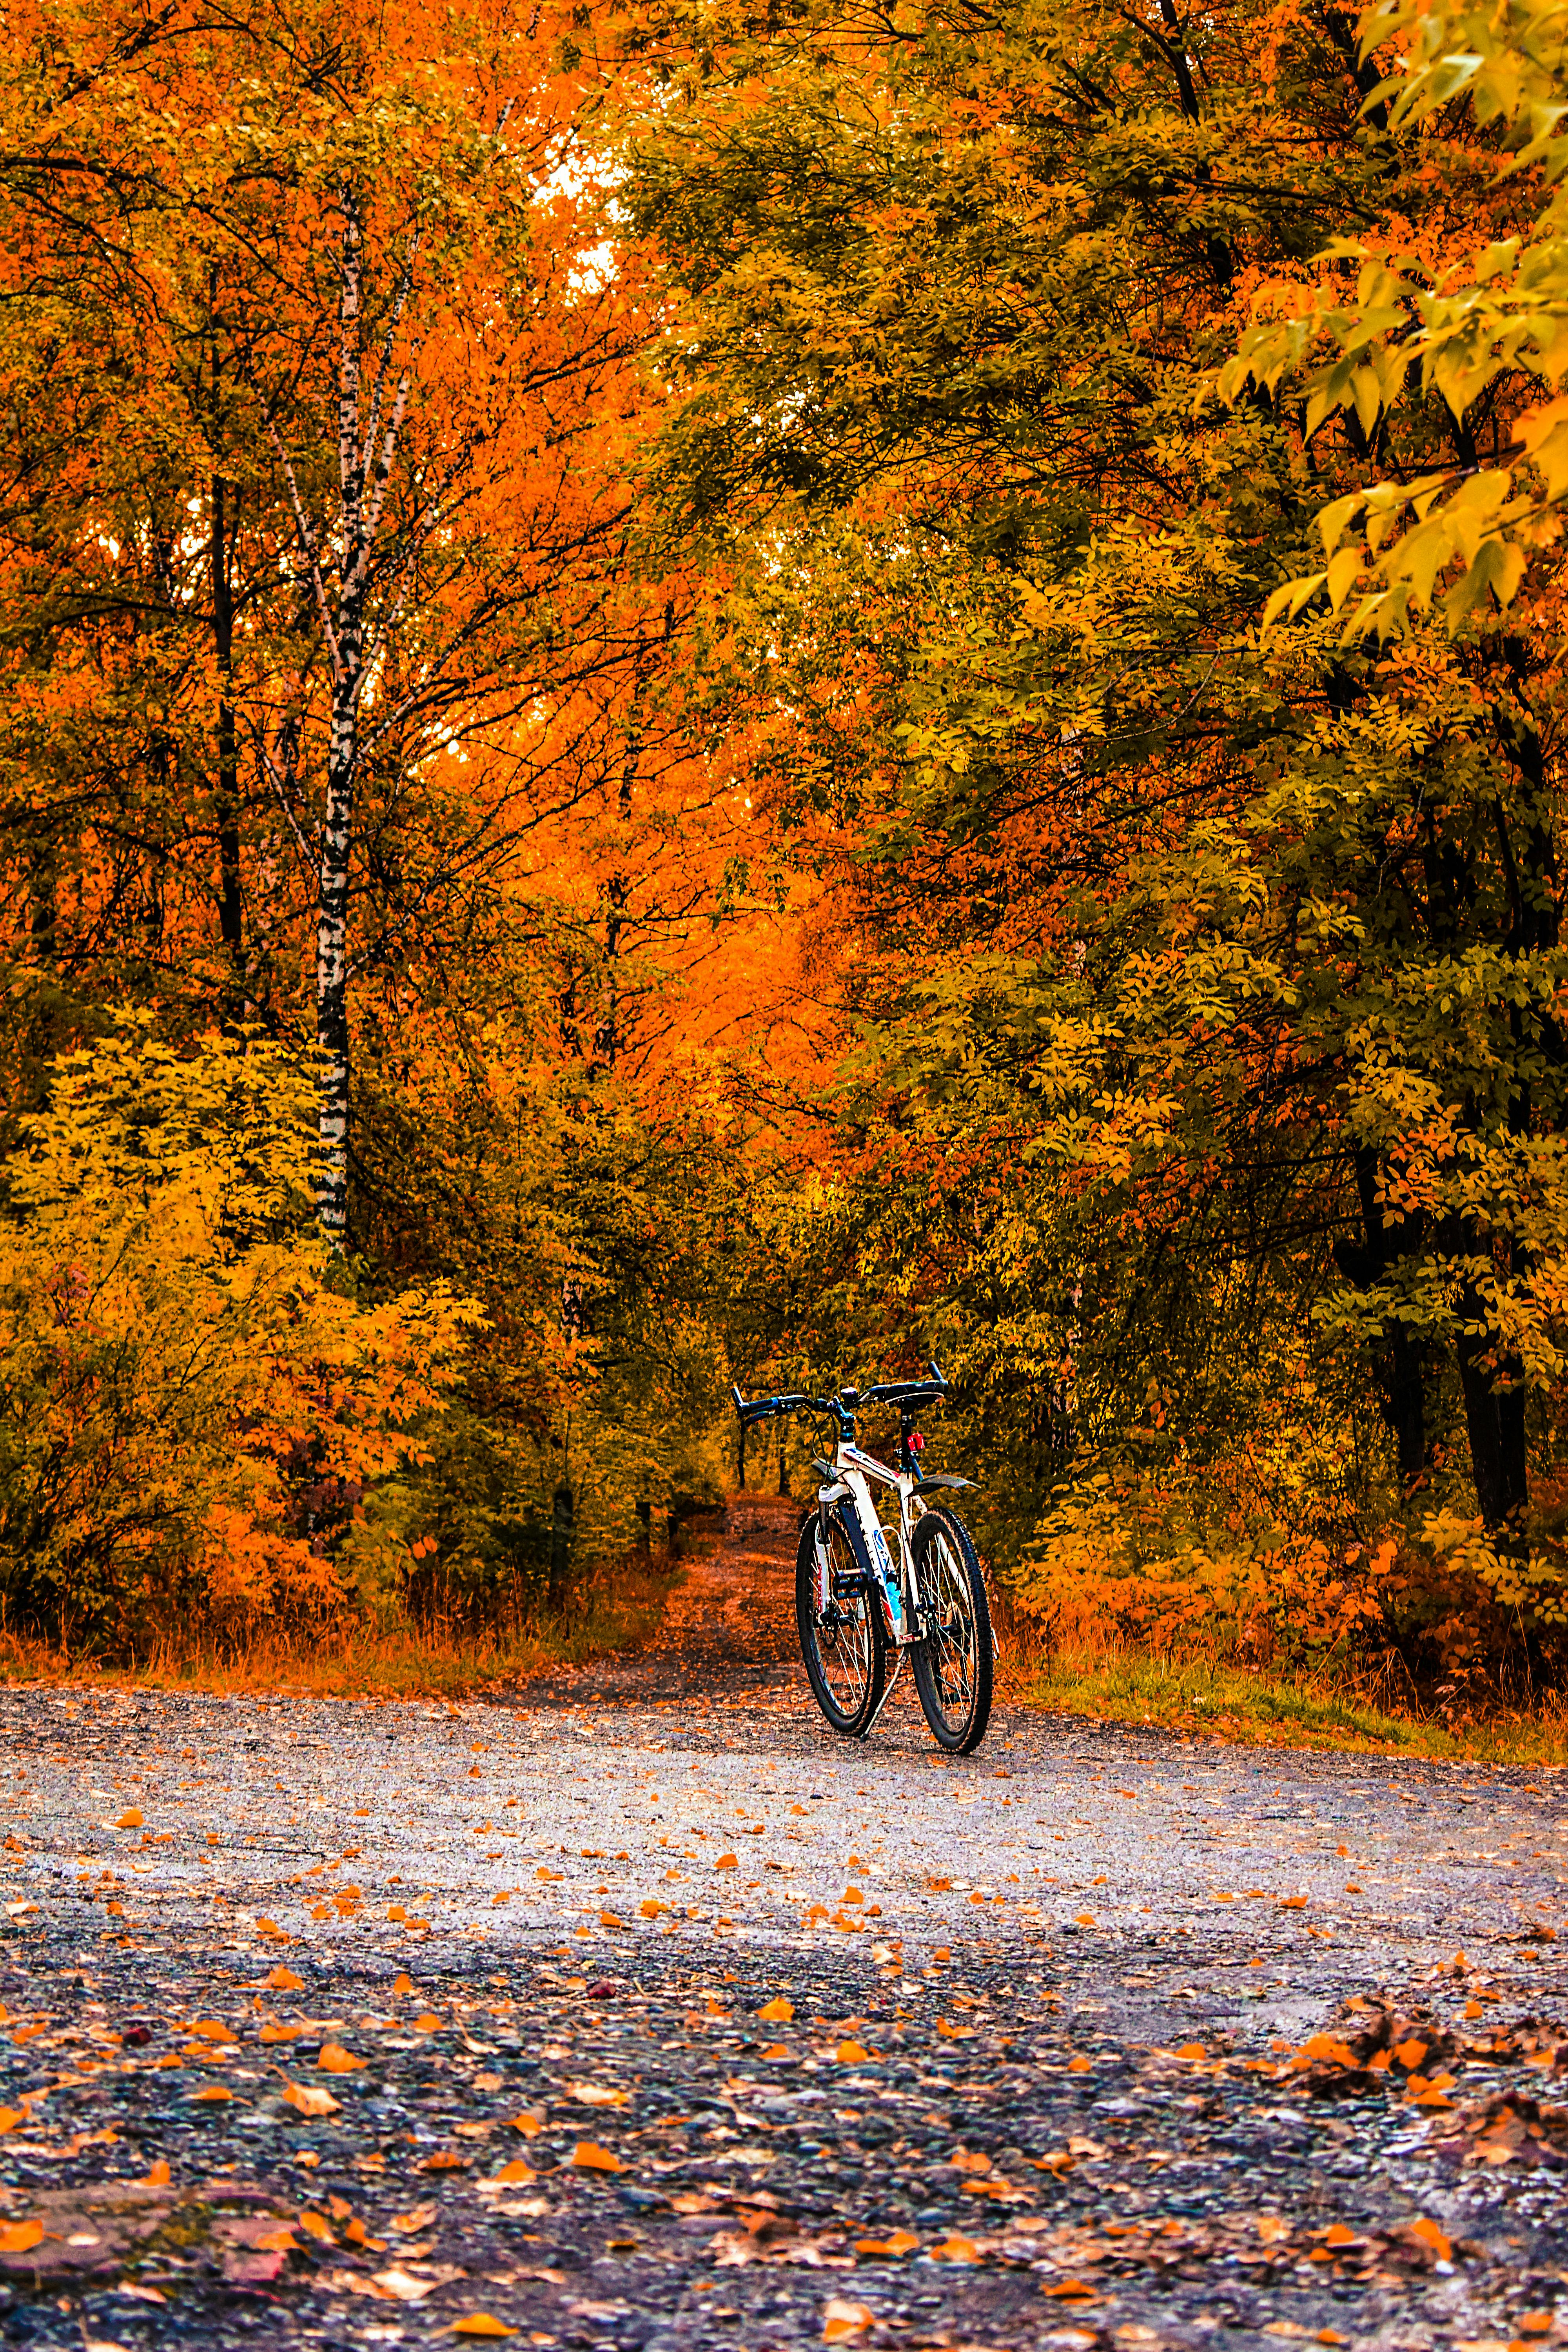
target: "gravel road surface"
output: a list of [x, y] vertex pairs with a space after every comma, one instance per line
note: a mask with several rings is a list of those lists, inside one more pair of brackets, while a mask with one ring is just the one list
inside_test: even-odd
[[339, 1704], [31, 1688], [0, 1692], [5, 1844], [0, 1925], [0, 2343], [44, 2347], [418, 2344], [495, 2337], [613, 2352], [852, 2344], [1137, 2352], [1262, 2339], [1483, 2352], [1568, 2341], [1568, 2030], [1563, 1997], [1563, 1783], [1556, 1774], [1228, 1747], [1004, 1708], [974, 1759], [940, 1758], [904, 1685], [865, 1748], [836, 1742], [811, 1706], [788, 1626], [794, 1507], [752, 1499], [696, 1565], [648, 1652], [483, 1706]]

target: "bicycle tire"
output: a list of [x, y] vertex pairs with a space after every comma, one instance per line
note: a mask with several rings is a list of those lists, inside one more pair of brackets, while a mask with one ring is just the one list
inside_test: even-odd
[[804, 1521], [798, 1541], [795, 1580], [796, 1618], [803, 1659], [816, 1701], [828, 1724], [841, 1737], [865, 1738], [880, 1703], [887, 1677], [887, 1640], [876, 1598], [862, 1587], [855, 1557], [835, 1510], [829, 1517], [833, 1589], [829, 1607], [837, 1616], [833, 1623], [817, 1617], [815, 1559], [816, 1511]]
[[970, 1754], [981, 1743], [989, 1723], [994, 1696], [994, 1643], [984, 1580], [970, 1534], [954, 1513], [944, 1508], [926, 1512], [916, 1527], [912, 1543], [914, 1575], [922, 1627], [935, 1618], [910, 1651], [916, 1689], [929, 1727], [939, 1746], [951, 1754]]

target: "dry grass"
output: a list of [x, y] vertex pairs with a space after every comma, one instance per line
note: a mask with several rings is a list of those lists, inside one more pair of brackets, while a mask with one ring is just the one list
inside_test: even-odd
[[616, 1563], [579, 1588], [568, 1615], [533, 1626], [478, 1628], [456, 1619], [377, 1629], [353, 1622], [300, 1632], [263, 1627], [243, 1641], [195, 1634], [182, 1642], [167, 1636], [148, 1656], [113, 1662], [0, 1631], [0, 1682], [180, 1689], [231, 1694], [287, 1692], [311, 1696], [460, 1699], [532, 1679], [606, 1654], [637, 1649], [658, 1622], [678, 1564], [635, 1559]]
[[1122, 1722], [1244, 1744], [1359, 1750], [1441, 1760], [1508, 1762], [1547, 1769], [1568, 1767], [1568, 1701], [1546, 1696], [1531, 1708], [1497, 1711], [1456, 1721], [1385, 1701], [1384, 1696], [1333, 1675], [1270, 1674], [1216, 1657], [1174, 1660], [1112, 1643], [1079, 1650], [1046, 1647], [1037, 1625], [1014, 1605], [1005, 1591], [994, 1595], [1003, 1695], [1016, 1703], [1104, 1722]]

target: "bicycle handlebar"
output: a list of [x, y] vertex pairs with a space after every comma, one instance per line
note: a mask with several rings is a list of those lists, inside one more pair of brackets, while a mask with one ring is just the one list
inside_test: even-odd
[[927, 1380], [879, 1383], [863, 1390], [853, 1386], [842, 1386], [834, 1397], [814, 1397], [798, 1392], [746, 1400], [737, 1385], [731, 1387], [731, 1398], [743, 1427], [803, 1410], [834, 1416], [843, 1425], [862, 1405], [896, 1402], [901, 1405], [942, 1402], [951, 1394], [951, 1384], [931, 1359]]

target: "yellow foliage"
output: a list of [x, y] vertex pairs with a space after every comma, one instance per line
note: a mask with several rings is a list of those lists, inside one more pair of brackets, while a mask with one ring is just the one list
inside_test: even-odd
[[1047, 1625], [1055, 1643], [1083, 1649], [1114, 1641], [1169, 1656], [1223, 1655], [1262, 1664], [1321, 1658], [1382, 1622], [1377, 1594], [1315, 1534], [1278, 1528], [1261, 1515], [1232, 1510], [1233, 1538], [1215, 1504], [1225, 1489], [1212, 1468], [1097, 1475], [1082, 1488], [1058, 1500], [1038, 1527], [1027, 1558], [1011, 1580], [1014, 1597], [1027, 1613]]
[[211, 1036], [179, 1053], [158, 1040], [151, 1015], [124, 1013], [110, 1037], [57, 1065], [48, 1109], [27, 1121], [8, 1173], [13, 1219], [0, 1239], [0, 1588], [10, 1621], [131, 1648], [174, 1615], [206, 1614], [226, 1622], [325, 1609], [338, 1595], [334, 1570], [293, 1490], [328, 1486], [345, 1513], [407, 1455], [419, 1421], [437, 1407], [470, 1311], [442, 1287], [363, 1306], [314, 1233], [310, 1213], [305, 1083], [278, 1047]]

